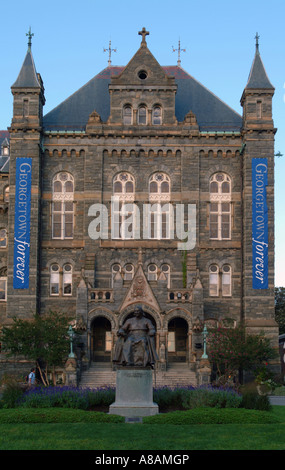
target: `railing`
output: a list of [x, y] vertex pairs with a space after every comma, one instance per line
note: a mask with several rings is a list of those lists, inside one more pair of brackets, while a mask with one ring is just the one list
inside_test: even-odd
[[190, 289], [180, 289], [174, 290], [172, 289], [168, 291], [168, 301], [171, 302], [191, 302], [192, 300], [192, 293], [188, 290]]
[[111, 289], [106, 289], [94, 288], [89, 290], [89, 300], [93, 302], [113, 302], [113, 290]]

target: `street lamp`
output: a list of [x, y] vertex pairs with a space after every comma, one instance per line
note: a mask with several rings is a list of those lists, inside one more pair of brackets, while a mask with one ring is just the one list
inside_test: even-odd
[[75, 354], [73, 352], [73, 342], [75, 334], [71, 325], [70, 325], [68, 330], [68, 334], [70, 339], [70, 353], [68, 357], [71, 358], [75, 358]]
[[203, 337], [204, 352], [203, 353], [202, 358], [204, 359], [208, 359], [208, 355], [206, 353], [206, 341], [208, 333], [206, 325], [204, 325], [204, 328], [202, 333]]

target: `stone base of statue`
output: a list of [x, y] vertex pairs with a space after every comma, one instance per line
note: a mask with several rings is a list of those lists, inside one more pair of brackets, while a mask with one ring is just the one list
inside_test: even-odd
[[157, 404], [153, 402], [153, 372], [151, 368], [139, 367], [117, 366], [116, 381], [116, 393], [115, 402], [109, 406], [109, 413], [131, 418], [149, 416], [157, 414], [159, 412]]

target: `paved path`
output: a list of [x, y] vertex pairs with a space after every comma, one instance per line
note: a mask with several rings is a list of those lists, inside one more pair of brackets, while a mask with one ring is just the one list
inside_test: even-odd
[[269, 396], [270, 403], [273, 405], [276, 405], [285, 406], [285, 396], [276, 396], [273, 395]]

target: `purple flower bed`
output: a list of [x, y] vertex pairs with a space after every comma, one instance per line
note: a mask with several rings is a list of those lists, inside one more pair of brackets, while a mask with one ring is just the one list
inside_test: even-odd
[[[52, 386], [50, 387], [35, 387], [26, 391], [18, 401], [17, 406], [31, 408], [45, 408], [54, 407], [75, 408], [87, 410], [99, 407], [109, 407], [115, 400], [115, 387], [103, 387], [94, 389], [65, 386]], [[196, 388], [192, 386], [184, 387], [177, 386], [174, 390], [167, 387], [158, 387], [154, 388], [153, 397], [161, 410], [172, 409], [188, 409], [200, 407], [211, 407], [226, 408], [231, 407], [236, 408], [241, 404], [242, 396], [232, 389], [218, 388], [206, 386]]]

